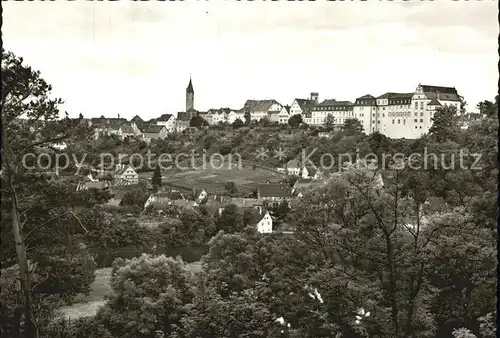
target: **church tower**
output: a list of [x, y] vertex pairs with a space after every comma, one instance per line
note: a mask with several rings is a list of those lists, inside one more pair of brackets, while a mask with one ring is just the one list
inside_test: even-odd
[[194, 91], [191, 79], [191, 77], [188, 85], [186, 89], [186, 112], [191, 112], [189, 111], [194, 110]]

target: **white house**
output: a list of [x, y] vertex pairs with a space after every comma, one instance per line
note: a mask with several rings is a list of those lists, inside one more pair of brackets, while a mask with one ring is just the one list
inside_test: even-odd
[[312, 92], [311, 95], [309, 99], [300, 99], [296, 98], [290, 107], [289, 115], [291, 116], [296, 115], [301, 115], [304, 119], [306, 115], [310, 114], [313, 109], [318, 103], [318, 93], [317, 93]]
[[273, 221], [271, 216], [269, 212], [265, 211], [266, 212], [262, 214], [262, 218], [258, 221], [256, 227], [258, 232], [261, 233], [272, 233], [272, 229]]
[[278, 122], [281, 124], [287, 124], [290, 117], [291, 117], [290, 113], [290, 109], [291, 107], [286, 105], [285, 107], [284, 105], [278, 114]]
[[166, 129], [168, 133], [172, 133], [175, 132], [176, 124], [175, 117], [171, 114], [163, 114], [163, 115], [156, 119], [156, 124], [159, 126], [165, 126]]
[[116, 167], [116, 170], [113, 176], [114, 180], [117, 181], [123, 181], [127, 182], [131, 184], [135, 184], [139, 182], [139, 180], [137, 172], [129, 165], [118, 164]]
[[280, 112], [283, 106], [275, 100], [271, 99], [262, 100], [256, 101], [252, 100], [248, 100], [245, 104], [244, 110], [248, 110], [250, 112], [251, 120], [254, 121], [259, 121], [264, 118], [269, 118], [269, 114], [273, 114], [275, 112]]
[[346, 101], [337, 101], [333, 99], [329, 99], [322, 102], [318, 104], [313, 108], [311, 113], [310, 118], [306, 118], [306, 123], [310, 125], [318, 126], [322, 126], [325, 124], [327, 116], [331, 115], [335, 120], [335, 125], [340, 125], [344, 124], [345, 120], [354, 118], [353, 103]]
[[168, 134], [167, 128], [163, 125], [151, 125], [146, 127], [145, 127], [143, 131], [143, 140], [148, 143], [149, 143], [154, 139], [164, 139]]

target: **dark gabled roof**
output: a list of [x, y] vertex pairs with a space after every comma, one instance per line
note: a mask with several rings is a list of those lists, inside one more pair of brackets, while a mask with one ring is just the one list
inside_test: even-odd
[[383, 94], [376, 98], [379, 99], [410, 99], [413, 97], [414, 93], [399, 93], [390, 92]]
[[123, 175], [129, 168], [135, 171], [134, 168], [133, 169], [130, 165], [126, 165], [116, 171], [115, 174], [116, 175]]
[[190, 77], [189, 83], [186, 89], [186, 92], [189, 93], [194, 93], [194, 91], [191, 78]]
[[165, 128], [165, 126], [151, 125], [144, 127], [143, 133], [156, 134], [160, 133], [161, 130]]
[[188, 122], [191, 120], [192, 115], [188, 112], [178, 112], [177, 119], [177, 121]]
[[303, 112], [312, 110], [317, 103], [315, 100], [303, 99], [298, 99], [296, 98], [295, 100]]
[[428, 106], [441, 106], [441, 105], [438, 100], [434, 97], [435, 98], [432, 98], [430, 102], [429, 101]]
[[435, 93], [437, 92], [447, 94], [453, 94], [458, 95], [457, 90], [453, 87], [430, 86], [428, 85], [421, 85], [421, 87], [424, 93]]
[[253, 111], [269, 111], [269, 110], [273, 104], [277, 104], [279, 103], [275, 100], [273, 99], [269, 99], [267, 100], [263, 100], [257, 101], [252, 110]]
[[291, 195], [291, 190], [290, 186], [282, 184], [259, 184], [257, 187], [258, 192], [261, 197], [290, 197]]
[[461, 101], [460, 97], [456, 94], [444, 93], [438, 92], [436, 93], [430, 92], [425, 94], [428, 99], [435, 99], [447, 101], [455, 101], [459, 102]]
[[172, 114], [165, 114], [161, 115], [158, 119], [157, 117], [156, 121], [161, 121], [165, 122], [169, 121], [172, 116]]
[[123, 133], [127, 133], [130, 134], [134, 133], [134, 130], [130, 124], [126, 123], [121, 126], [122, 130]]
[[314, 110], [320, 110], [325, 107], [331, 108], [336, 107], [347, 109], [352, 109], [353, 107], [353, 103], [349, 101], [337, 101], [333, 99], [327, 99], [329, 100], [325, 100], [319, 104], [314, 107]]
[[356, 99], [354, 105], [359, 106], [372, 106], [376, 105], [376, 98], [373, 96], [369, 94], [367, 94]]
[[290, 108], [292, 108], [288, 105], [287, 105], [283, 106], [283, 107], [287, 113], [290, 113]]
[[133, 122], [137, 122], [135, 123], [139, 122], [143, 122], [143, 120], [139, 115], [135, 115], [131, 120]]
[[293, 159], [289, 161], [286, 165], [287, 168], [301, 168], [300, 164], [298, 159]]

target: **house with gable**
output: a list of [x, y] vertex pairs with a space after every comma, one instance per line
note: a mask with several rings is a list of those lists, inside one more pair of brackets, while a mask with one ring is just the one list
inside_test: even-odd
[[157, 205], [174, 205], [174, 202], [180, 200], [184, 201], [188, 199], [180, 192], [176, 190], [163, 190], [158, 192], [151, 194], [146, 201], [144, 205], [144, 209], [148, 208], [149, 206], [154, 204]]
[[277, 116], [279, 125], [280, 124], [288, 124], [288, 121], [291, 116], [290, 113], [290, 108], [292, 108], [288, 105], [284, 105], [278, 114]]
[[182, 133], [182, 132], [190, 127], [190, 123], [192, 118], [192, 113], [188, 112], [179, 112], [177, 115], [176, 123], [176, 127], [175, 131], [178, 133]]
[[154, 139], [164, 139], [168, 134], [166, 127], [162, 125], [147, 125], [143, 130], [143, 140], [148, 143], [149, 143]]
[[175, 117], [171, 114], [164, 114], [155, 120], [157, 125], [160, 126], [165, 126], [166, 129], [168, 133], [172, 133], [175, 132], [176, 128], [176, 121]]
[[265, 184], [257, 184], [257, 199], [265, 206], [269, 207], [273, 207], [277, 206], [281, 203], [290, 201], [292, 196], [291, 187], [287, 185], [283, 184], [278, 184], [269, 183]]
[[245, 112], [250, 112], [251, 121], [259, 121], [264, 118], [269, 118], [269, 114], [273, 114], [277, 111], [278, 115], [282, 108], [282, 105], [273, 99], [268, 99], [264, 100], [247, 100], [244, 107]]
[[294, 115], [300, 115], [303, 117], [303, 121], [306, 122], [305, 118], [311, 113], [313, 109], [318, 103], [318, 93], [312, 92], [309, 99], [301, 99], [297, 98], [295, 99], [290, 107], [290, 109], [289, 113], [290, 117]]
[[113, 177], [115, 184], [119, 184], [121, 181], [125, 182], [129, 184], [135, 184], [139, 183], [139, 178], [137, 173], [132, 166], [128, 165], [118, 164], [115, 171], [113, 175]]

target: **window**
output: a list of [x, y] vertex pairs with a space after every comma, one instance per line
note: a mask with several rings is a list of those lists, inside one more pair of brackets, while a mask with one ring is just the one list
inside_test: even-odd
[[423, 109], [423, 102], [420, 102], [420, 109]]
[[417, 129], [417, 126], [415, 126], [415, 129]]
[[415, 102], [415, 109], [418, 109], [418, 102]]
[[403, 121], [404, 126], [406, 123], [404, 122], [406, 122], [405, 118]]
[[418, 119], [414, 119], [414, 122], [418, 122]]
[[422, 126], [420, 126], [420, 129], [422, 129]]
[[419, 116], [418, 115], [418, 114], [419, 113], [415, 112], [415, 117]]
[[421, 124], [423, 121], [423, 119], [420, 119]]
[[423, 112], [422, 113], [421, 111], [420, 116], [423, 116]]
[[400, 120], [398, 118], [397, 123], [400, 124]]
[[395, 120], [393, 118], [392, 123], [393, 124], [395, 124]]

